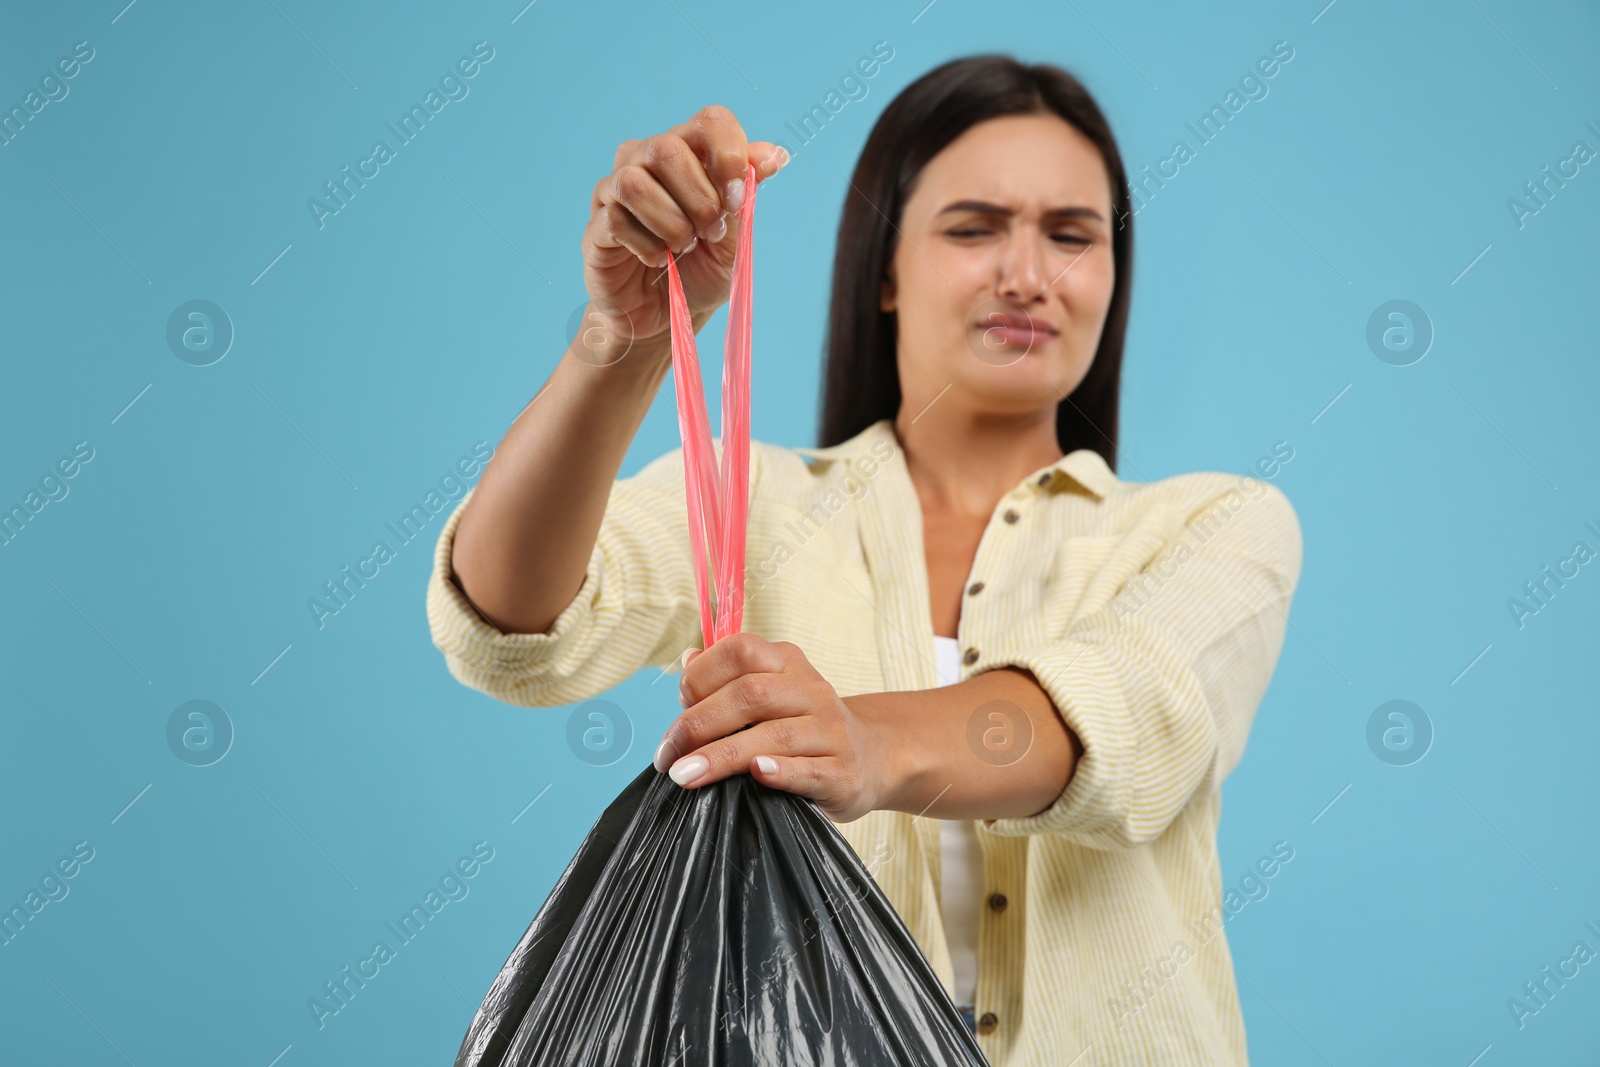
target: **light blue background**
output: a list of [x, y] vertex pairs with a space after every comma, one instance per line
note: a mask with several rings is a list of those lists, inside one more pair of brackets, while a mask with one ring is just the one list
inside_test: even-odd
[[[634, 747], [614, 766], [588, 767], [567, 749], [567, 711], [513, 709], [455, 683], [429, 639], [422, 600], [438, 519], [319, 631], [305, 605], [480, 441], [493, 445], [553, 368], [583, 293], [578, 249], [591, 190], [621, 140], [667, 129], [713, 101], [730, 106], [753, 138], [787, 140], [796, 158], [758, 201], [753, 433], [781, 445], [811, 445], [832, 241], [846, 178], [874, 118], [901, 87], [946, 58], [994, 49], [1073, 68], [1102, 100], [1131, 171], [1156, 161], [1280, 39], [1295, 58], [1136, 218], [1136, 279], [1126, 365], [1122, 477], [1148, 481], [1195, 469], [1244, 471], [1284, 440], [1295, 455], [1276, 478], [1301, 515], [1306, 562], [1279, 668], [1226, 794], [1221, 846], [1230, 884], [1282, 839], [1296, 855], [1229, 927], [1255, 1063], [1593, 1064], [1600, 1049], [1600, 963], [1591, 963], [1519, 1031], [1506, 1002], [1600, 923], [1597, 805], [1600, 565], [1590, 564], [1520, 630], [1506, 602], [1581, 540], [1600, 550], [1596, 427], [1600, 164], [1590, 164], [1520, 229], [1506, 203], [1581, 140], [1600, 150], [1600, 14], [1588, 3], [1262, 4], [818, 4], [770, 8], [695, 0], [632, 4], [195, 2], [99, 0], [0, 12], [0, 105], [11, 108], [81, 39], [96, 56], [1, 154], [4, 387], [0, 392], [0, 502], [8, 509], [81, 439], [96, 455], [0, 556], [4, 669], [2, 904], [9, 909], [80, 839], [96, 856], [0, 955], [1, 1060], [90, 1064], [448, 1063], [486, 986], [603, 805], [641, 768], [677, 705], [651, 669], [609, 695], [632, 719]], [[305, 203], [482, 39], [495, 55], [419, 137], [319, 231]], [[413, 942], [319, 1031], [306, 1004], [481, 839], [495, 856]], [[177, 360], [164, 341], [168, 315], [193, 298], [224, 307], [238, 333], [225, 359], [201, 369]], [[227, 757], [204, 769], [179, 762], [164, 736], [172, 710], [194, 698], [222, 705], [237, 731]], [[1421, 304], [1437, 334], [1421, 362], [1392, 367], [1366, 346], [1368, 316], [1391, 298]], [[1390, 767], [1368, 750], [1368, 716], [1397, 697], [1422, 706], [1437, 734], [1420, 763]], [[810, 145], [784, 132], [882, 39], [895, 57]], [[679, 444], [669, 385], [632, 446], [623, 474]], [[715, 355], [723, 314], [701, 336]]]

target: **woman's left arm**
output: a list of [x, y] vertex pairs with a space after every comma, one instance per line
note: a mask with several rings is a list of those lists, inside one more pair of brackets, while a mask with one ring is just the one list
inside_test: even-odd
[[680, 784], [694, 786], [748, 770], [760, 781], [810, 797], [837, 822], [880, 808], [951, 818], [982, 818], [998, 834], [1050, 833], [1095, 848], [1133, 848], [1156, 838], [1198, 790], [1219, 784], [1240, 758], [1257, 704], [1268, 686], [1285, 635], [1288, 607], [1300, 573], [1302, 544], [1297, 515], [1282, 491], [1258, 480], [1244, 493], [1224, 474], [1195, 480], [1206, 491], [1177, 506], [1152, 507], [1125, 541], [1132, 547], [1062, 633], [1020, 648], [996, 647], [979, 659], [967, 681], [932, 690], [839, 697], [793, 644], [733, 634], [687, 663], [681, 682], [687, 709], [668, 732], [656, 766], [673, 766]]

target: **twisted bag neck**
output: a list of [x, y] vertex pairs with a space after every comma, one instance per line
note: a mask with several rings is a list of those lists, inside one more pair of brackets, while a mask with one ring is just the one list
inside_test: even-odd
[[747, 164], [745, 198], [738, 215], [738, 230], [724, 348], [721, 417], [721, 453], [719, 469], [709, 425], [694, 328], [674, 256], [669, 249], [667, 263], [672, 358], [684, 464], [689, 527], [705, 647], [741, 629], [748, 511], [751, 332], [751, 265], [753, 218], [758, 182], [754, 164]]

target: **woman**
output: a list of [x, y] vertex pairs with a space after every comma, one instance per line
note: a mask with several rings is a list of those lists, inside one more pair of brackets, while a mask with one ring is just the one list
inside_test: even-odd
[[663, 264], [674, 249], [697, 330], [728, 296], [741, 181], [750, 163], [765, 180], [787, 159], [774, 143], [749, 141], [728, 110], [713, 106], [661, 136], [624, 143], [594, 193], [583, 249], [590, 308], [581, 332], [441, 534], [427, 602], [434, 639], [458, 679], [511, 704], [558, 707], [596, 695], [648, 665], [681, 666], [682, 711], [661, 740], [655, 765], [690, 790], [741, 772], [816, 801], [861, 855], [958, 1002], [992, 1064], [1246, 1064], [1247, 1049], [1229, 951], [1216, 838], [1221, 782], [1237, 762], [1281, 647], [1302, 551], [1297, 517], [1281, 490], [1258, 480], [1209, 471], [1131, 484], [1114, 474], [1120, 369], [1131, 279], [1131, 224], [1122, 161], [1091, 96], [1066, 72], [989, 54], [946, 63], [906, 88], [877, 121], [852, 177], [837, 240], [820, 449], [789, 449], [752, 441], [745, 629], [702, 651], [679, 448], [614, 482], [628, 446], [671, 366]]

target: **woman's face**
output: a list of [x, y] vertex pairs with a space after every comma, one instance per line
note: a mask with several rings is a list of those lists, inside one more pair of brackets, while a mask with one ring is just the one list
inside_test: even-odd
[[962, 405], [969, 414], [1017, 415], [1057, 406], [1087, 375], [1101, 335], [1115, 280], [1109, 181], [1099, 151], [1078, 130], [1054, 114], [997, 117], [971, 127], [924, 166], [906, 203], [880, 306], [898, 317], [898, 366], [905, 408], [918, 415], [932, 403]]

